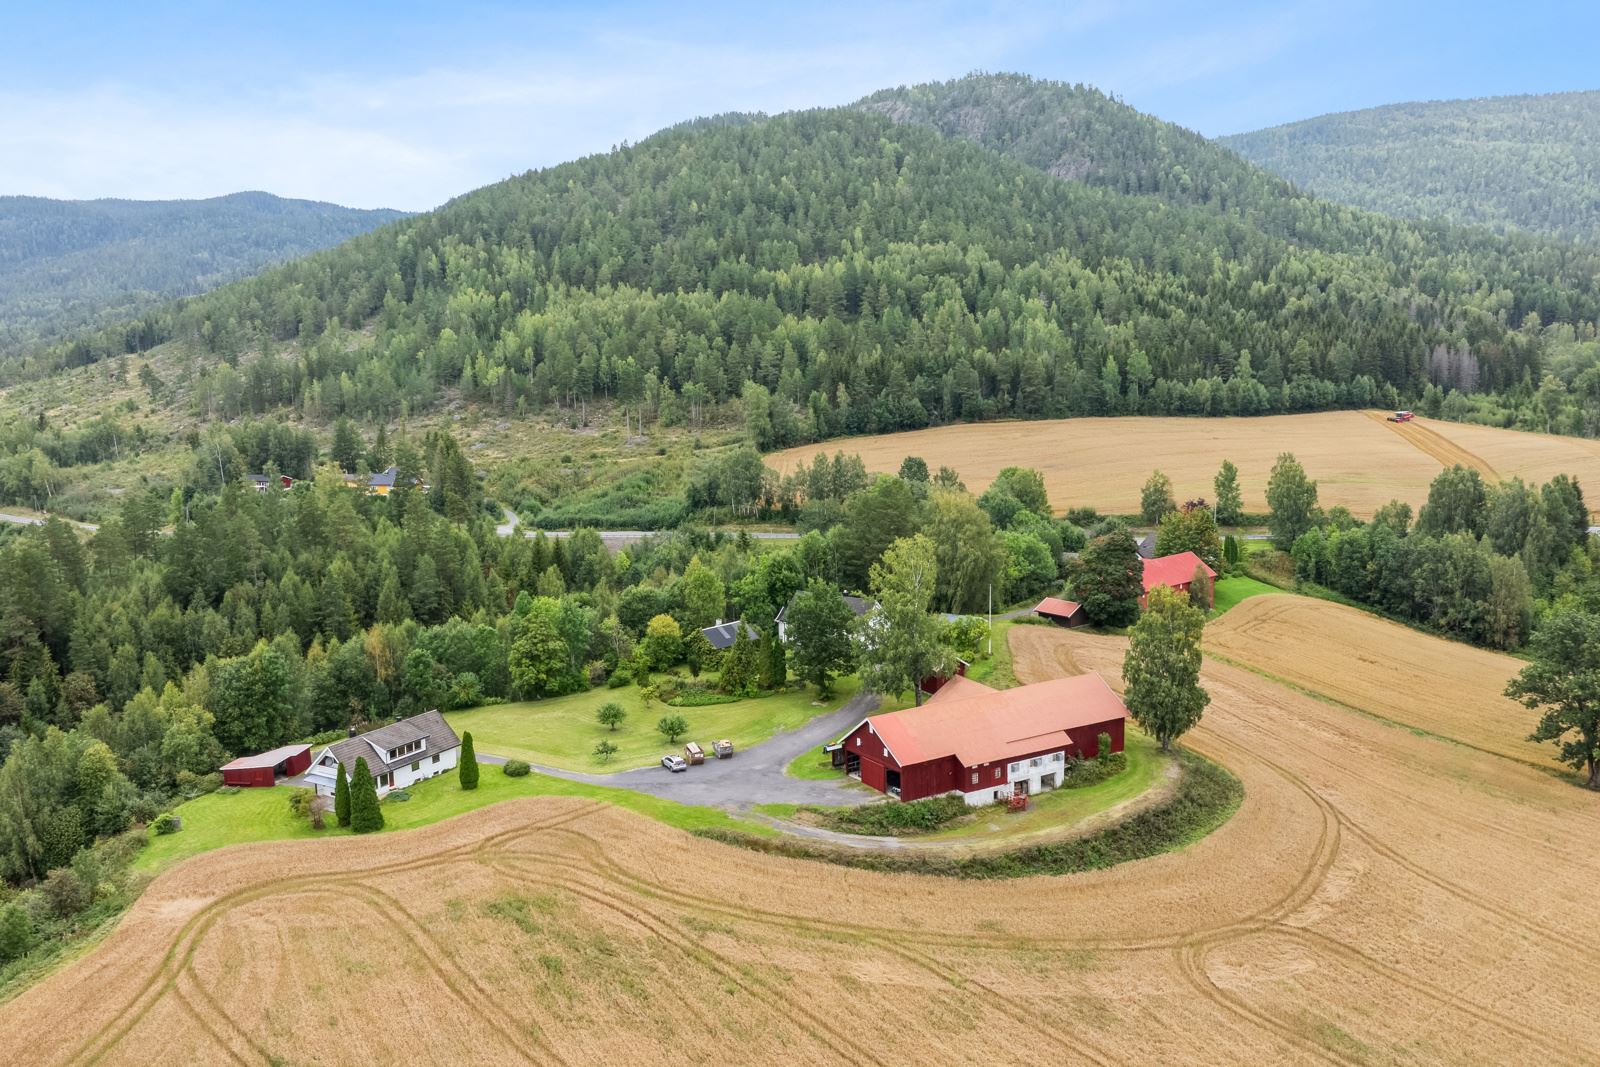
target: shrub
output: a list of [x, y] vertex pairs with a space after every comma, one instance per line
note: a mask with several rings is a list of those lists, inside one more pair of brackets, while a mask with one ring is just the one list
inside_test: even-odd
[[897, 835], [930, 831], [971, 813], [971, 809], [962, 796], [941, 796], [897, 803], [877, 802], [844, 809], [809, 808], [805, 809], [819, 815], [829, 828], [847, 833], [871, 835]]
[[610, 689], [616, 689], [624, 687], [631, 683], [632, 677], [630, 672], [626, 665], [619, 665], [606, 680], [606, 687]]
[[503, 773], [508, 777], [520, 777], [527, 776], [531, 770], [530, 766], [527, 762], [522, 760], [513, 759], [507, 761], [503, 766]]
[[412, 799], [412, 794], [407, 790], [398, 788], [392, 790], [383, 798], [383, 802], [397, 802], [401, 803], [406, 802]]
[[27, 912], [20, 904], [10, 903], [0, 914], [0, 963], [6, 963], [21, 958], [33, 947], [34, 939], [33, 924]]
[[1093, 527], [1101, 518], [1095, 508], [1089, 507], [1076, 507], [1068, 510], [1065, 517], [1068, 522], [1079, 527]]
[[476, 761], [474, 742], [472, 733], [468, 731], [463, 734], [461, 750], [459, 756], [459, 780], [461, 788], [465, 790], [472, 790], [477, 788], [479, 781], [479, 767]]
[[1097, 757], [1102, 761], [1108, 759], [1113, 753], [1113, 748], [1111, 735], [1107, 732], [1101, 731], [1097, 737]]
[[1091, 761], [1079, 760], [1070, 761], [1063, 778], [1061, 788], [1071, 789], [1082, 788], [1100, 783], [1116, 776], [1126, 769], [1126, 757], [1124, 753], [1110, 753], [1100, 758]]
[[178, 832], [181, 828], [181, 818], [169, 812], [159, 815], [151, 824], [151, 829], [154, 835], [163, 836]]
[[92, 900], [91, 884], [86, 882], [72, 868], [60, 868], [50, 871], [40, 888], [55, 917], [65, 918], [78, 913], [88, 907]]
[[316, 799], [315, 790], [307, 788], [295, 788], [290, 791], [289, 802], [292, 812], [296, 818], [309, 819], [313, 812]]
[[608, 762], [618, 749], [619, 747], [605, 738], [598, 742], [593, 750], [593, 754], [602, 764]]
[[221, 795], [236, 795], [241, 791], [241, 787], [232, 785], [222, 785], [215, 792]]
[[222, 784], [222, 777], [219, 771], [203, 775], [197, 775], [187, 770], [179, 770], [175, 777], [177, 792], [188, 800], [217, 790]]

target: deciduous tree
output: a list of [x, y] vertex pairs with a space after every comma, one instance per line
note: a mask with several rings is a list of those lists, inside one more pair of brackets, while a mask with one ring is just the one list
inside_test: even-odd
[[1270, 512], [1269, 527], [1273, 544], [1280, 550], [1289, 551], [1299, 537], [1317, 524], [1320, 514], [1317, 502], [1317, 483], [1307, 477], [1304, 469], [1291, 453], [1281, 453], [1277, 459], [1271, 472], [1266, 496]]
[[871, 570], [871, 583], [878, 602], [860, 622], [862, 679], [871, 691], [893, 695], [911, 689], [916, 703], [921, 704], [920, 682], [927, 677], [949, 674], [955, 657], [943, 643], [940, 619], [929, 611], [936, 590], [937, 572], [933, 542], [921, 534], [895, 541]]
[[1199, 682], [1204, 613], [1190, 604], [1184, 596], [1163, 585], [1151, 591], [1146, 610], [1132, 629], [1122, 673], [1127, 686], [1124, 699], [1137, 724], [1159, 741], [1164, 751], [1170, 751], [1171, 743], [1198, 723], [1210, 698]]
[[1093, 624], [1104, 626], [1124, 626], [1132, 623], [1139, 615], [1139, 600], [1143, 590], [1143, 562], [1131, 533], [1124, 529], [1118, 529], [1089, 542], [1072, 568], [1069, 579], [1073, 596], [1083, 607], [1086, 615]]
[[1529, 740], [1557, 744], [1562, 761], [1582, 771], [1588, 789], [1600, 790], [1600, 616], [1574, 607], [1560, 607], [1545, 618], [1529, 644], [1533, 660], [1507, 685], [1506, 694], [1542, 715]]
[[795, 674], [803, 681], [815, 686], [822, 697], [831, 696], [834, 677], [851, 671], [855, 661], [856, 647], [851, 628], [855, 618], [844, 598], [835, 588], [818, 579], [813, 579], [804, 590], [797, 594], [786, 615], [786, 633]]

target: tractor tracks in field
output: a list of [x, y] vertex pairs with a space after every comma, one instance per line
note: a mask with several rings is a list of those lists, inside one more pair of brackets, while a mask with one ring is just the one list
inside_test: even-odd
[[1486, 460], [1453, 441], [1438, 431], [1417, 421], [1403, 423], [1391, 422], [1387, 416], [1379, 412], [1365, 411], [1366, 415], [1399, 435], [1412, 446], [1437, 461], [1446, 469], [1459, 465], [1471, 469], [1476, 469], [1483, 477], [1491, 482], [1498, 482], [1500, 477], [1494, 468]]
[[[132, 997], [95, 1035], [68, 1055], [65, 1063], [87, 1067], [101, 1062], [166, 995], [177, 991], [179, 981], [190, 973], [197, 950], [218, 921], [236, 908], [266, 898], [320, 890], [345, 889], [369, 879], [433, 866], [452, 858], [468, 858], [502, 838], [515, 838], [534, 829], [552, 829], [602, 810], [606, 805], [596, 801], [538, 824], [512, 828], [476, 841], [398, 862], [379, 865], [342, 875], [308, 874], [261, 883], [221, 895], [190, 916], [173, 937], [156, 970], [140, 985]], [[269, 1063], [270, 1057], [247, 1036], [243, 1038]], [[192, 1014], [200, 1011], [191, 1001], [181, 1001]], [[229, 1029], [240, 1034], [230, 1022]]]

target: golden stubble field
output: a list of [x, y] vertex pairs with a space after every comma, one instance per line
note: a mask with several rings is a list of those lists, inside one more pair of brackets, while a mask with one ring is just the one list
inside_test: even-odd
[[1381, 412], [1342, 411], [1254, 418], [1099, 418], [967, 424], [804, 446], [769, 455], [767, 463], [782, 474], [818, 453], [859, 453], [870, 471], [895, 472], [906, 455], [920, 455], [933, 468], [952, 466], [974, 492], [981, 492], [1002, 468], [1013, 465], [1035, 467], [1043, 473], [1052, 504], [1059, 510], [1086, 505], [1111, 514], [1137, 513], [1141, 486], [1155, 468], [1171, 476], [1177, 497], [1214, 496], [1212, 481], [1224, 458], [1237, 465], [1247, 510], [1264, 513], [1266, 482], [1278, 454], [1292, 451], [1319, 485], [1322, 506], [1343, 505], [1364, 518], [1393, 498], [1419, 507], [1426, 499], [1429, 484], [1442, 468], [1459, 463], [1478, 468], [1490, 479], [1515, 475], [1542, 482], [1557, 473], [1570, 473], [1587, 485], [1600, 485], [1600, 442], [1420, 419], [1404, 425], [1389, 424]]
[[[1584, 1019], [1600, 989], [1600, 952], [1587, 935], [1599, 863], [1590, 846], [1600, 829], [1596, 798], [1548, 771], [1385, 723], [1216, 660], [1204, 670], [1214, 703], [1188, 743], [1237, 772], [1248, 793], [1234, 819], [1187, 850], [1093, 874], [986, 884], [872, 873], [768, 856], [704, 841], [592, 801], [521, 799], [403, 835], [239, 847], [200, 857], [162, 876], [100, 948], [0, 1008], [0, 1040], [36, 1064], [688, 1063], [941, 1065], [996, 1057], [1096, 1063], [1575, 1064], [1595, 1062]], [[1095, 668], [1117, 679], [1124, 640], [1038, 627], [1015, 627], [1011, 643], [1023, 681]], [[1271, 640], [1246, 633], [1232, 652], [1242, 661]], [[1327, 638], [1365, 648], [1352, 623]], [[1449, 733], [1443, 711], [1429, 728]]]

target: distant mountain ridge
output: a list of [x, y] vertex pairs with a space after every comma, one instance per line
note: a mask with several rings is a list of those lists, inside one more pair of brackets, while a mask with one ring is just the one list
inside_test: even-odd
[[407, 215], [403, 211], [357, 209], [252, 191], [199, 200], [144, 201], [115, 199], [69, 201], [27, 196], [0, 196], [0, 356], [83, 327], [101, 325], [127, 318], [174, 297], [200, 293], [258, 271], [263, 267], [322, 249]]
[[1402, 217], [1442, 219], [1456, 224], [1479, 225], [1501, 232], [1520, 230], [1568, 240], [1600, 244], [1600, 91], [1404, 103], [1328, 115], [1219, 139], [1241, 156], [1322, 197]]

